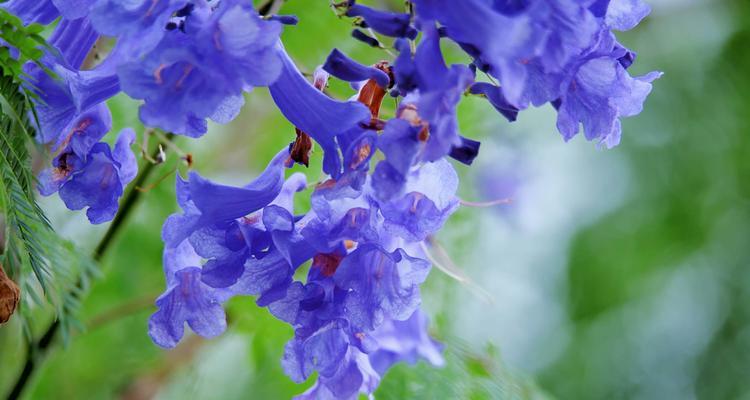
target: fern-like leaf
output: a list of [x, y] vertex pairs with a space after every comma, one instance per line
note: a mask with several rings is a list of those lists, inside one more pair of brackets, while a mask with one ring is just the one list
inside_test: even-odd
[[47, 258], [45, 245], [40, 241], [40, 233], [51, 231], [49, 223], [35, 201], [33, 191], [33, 176], [31, 172], [28, 145], [28, 125], [24, 117], [28, 104], [18, 85], [10, 78], [3, 75], [0, 79], [0, 104], [2, 111], [0, 118], [0, 196], [5, 216], [7, 242], [5, 264], [11, 277], [21, 276], [24, 264], [29, 266], [46, 292], [46, 283], [49, 272], [46, 265]]
[[46, 72], [52, 73], [41, 64], [42, 49], [51, 49], [39, 34], [42, 28], [37, 25], [24, 26], [18, 18], [0, 8], [0, 106], [0, 192], [0, 210], [3, 216], [4, 243], [0, 243], [0, 261], [8, 274], [22, 289], [20, 312], [27, 329], [34, 305], [43, 306], [50, 303], [54, 306], [64, 337], [79, 324], [74, 317], [79, 305], [80, 291], [87, 290], [88, 282], [98, 271], [90, 257], [81, 256], [72, 244], [55, 233], [45, 215], [35, 200], [36, 180], [31, 168], [30, 148], [41, 148], [34, 139], [36, 132], [35, 115], [32, 99], [36, 99], [35, 94], [27, 89], [31, 86], [24, 79], [23, 64], [31, 61], [41, 66]]

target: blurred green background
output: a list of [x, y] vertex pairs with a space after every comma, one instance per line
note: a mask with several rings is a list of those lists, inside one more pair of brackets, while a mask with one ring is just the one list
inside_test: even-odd
[[[460, 166], [462, 198], [481, 201], [511, 196], [511, 205], [488, 208], [461, 208], [438, 239], [456, 264], [476, 283], [462, 284], [433, 269], [424, 290], [424, 307], [431, 316], [434, 335], [446, 344], [448, 365], [439, 370], [423, 364], [396, 367], [385, 376], [376, 397], [391, 399], [421, 398], [700, 399], [750, 399], [750, 118], [750, 4], [745, 0], [649, 0], [654, 12], [635, 30], [618, 36], [640, 55], [632, 70], [636, 75], [657, 69], [664, 71], [641, 115], [624, 121], [622, 145], [606, 152], [578, 137], [566, 144], [556, 132], [552, 107], [525, 111], [514, 125], [504, 121], [481, 99], [467, 98], [459, 109], [463, 134], [483, 141], [481, 156], [472, 168]], [[102, 273], [84, 300], [80, 318], [88, 329], [73, 335], [67, 345], [58, 344], [38, 370], [24, 394], [26, 398], [51, 399], [283, 399], [305, 390], [284, 376], [279, 361], [292, 330], [246, 298], [229, 302], [229, 332], [211, 342], [190, 335], [173, 351], [160, 350], [146, 336], [146, 322], [163, 287], [160, 228], [164, 218], [176, 209], [171, 175], [145, 194], [102, 262]], [[249, 94], [242, 115], [228, 126], [212, 126], [210, 134], [196, 142], [179, 138], [177, 145], [195, 156], [194, 168], [206, 177], [230, 184], [246, 183], [260, 171], [276, 151], [293, 139], [294, 131], [275, 108], [264, 88]], [[325, 0], [289, 0], [281, 12], [300, 15], [302, 24], [285, 29], [284, 43], [303, 70], [312, 71], [334, 46], [369, 64], [388, 56], [348, 38], [351, 22], [335, 18]], [[42, 202], [58, 231], [87, 251], [92, 251], [107, 226], [90, 227], [82, 213], [69, 213], [55, 196]], [[21, 367], [24, 345], [20, 323], [15, 321], [0, 327], [0, 395], [7, 393]], [[121, 95], [110, 102], [117, 130], [130, 125], [142, 132], [135, 113], [137, 104]], [[37, 309], [33, 323], [37, 336], [51, 320], [50, 310]], [[152, 183], [171, 172], [179, 162], [172, 151], [168, 161], [151, 176]], [[332, 85], [332, 92], [347, 96], [345, 85]], [[311, 171], [319, 171], [320, 152], [314, 155]]]

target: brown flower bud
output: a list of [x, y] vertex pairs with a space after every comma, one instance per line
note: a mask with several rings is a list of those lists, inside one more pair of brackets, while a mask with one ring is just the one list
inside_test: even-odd
[[309, 167], [309, 157], [312, 150], [313, 144], [312, 140], [309, 135], [303, 132], [299, 129], [295, 127], [296, 133], [296, 139], [290, 147], [290, 156], [293, 161], [306, 167]]
[[20, 295], [20, 290], [16, 284], [6, 275], [1, 264], [0, 266], [0, 324], [7, 322], [15, 311], [19, 301]]

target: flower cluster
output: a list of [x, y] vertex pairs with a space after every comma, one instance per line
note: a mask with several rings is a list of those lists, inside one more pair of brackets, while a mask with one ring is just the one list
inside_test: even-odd
[[[170, 217], [164, 227], [165, 269], [170, 286], [157, 303], [161, 309], [151, 318], [150, 332], [155, 342], [169, 348], [181, 338], [185, 321], [198, 333], [210, 337], [222, 332], [226, 323], [220, 304], [235, 295], [258, 295], [257, 303], [295, 328], [294, 338], [287, 343], [282, 363], [289, 377], [300, 383], [317, 371], [318, 382], [300, 398], [355, 398], [361, 393], [371, 395], [383, 373], [395, 362], [423, 358], [437, 365], [442, 362], [438, 345], [426, 334], [426, 319], [420, 309], [419, 287], [431, 269], [426, 240], [438, 231], [459, 205], [457, 176], [447, 157], [470, 165], [479, 152], [479, 143], [460, 135], [455, 108], [466, 92], [483, 95], [510, 121], [527, 105], [551, 101], [559, 111], [560, 129], [566, 139], [573, 135], [582, 121], [588, 138], [614, 145], [619, 134], [618, 116], [632, 115], [643, 101], [655, 73], [645, 78], [629, 78], [623, 58], [633, 56], [614, 41], [609, 21], [643, 17], [620, 14], [622, 6], [610, 5], [613, 12], [596, 17], [594, 10], [575, 2], [559, 9], [542, 2], [521, 5], [476, 3], [415, 1], [416, 15], [380, 11], [351, 2], [339, 4], [342, 14], [357, 18], [360, 25], [393, 38], [397, 59], [372, 66], [361, 65], [335, 48], [310, 82], [299, 72], [281, 44], [276, 47], [282, 65], [279, 77], [268, 89], [281, 112], [297, 129], [297, 139], [288, 150], [282, 150], [257, 180], [242, 188], [223, 187], [191, 174], [189, 181], [178, 181], [178, 195], [183, 212]], [[470, 14], [479, 11], [511, 21], [535, 20], [533, 36], [538, 40], [525, 55], [531, 62], [512, 54], [484, 54], [454, 32], [472, 28], [471, 19], [450, 20], [462, 12]], [[283, 169], [295, 162], [306, 164], [311, 137], [324, 151], [323, 171], [331, 178], [313, 186], [310, 211], [296, 214], [292, 199], [295, 193], [309, 188], [302, 175], [294, 174], [284, 181]], [[520, 66], [527, 82], [520, 94], [508, 94], [504, 86], [477, 81], [476, 71], [486, 71], [499, 79], [505, 74], [490, 64]], [[439, 45], [445, 36], [454, 40], [472, 56], [472, 64], [446, 66]], [[351, 101], [336, 101], [321, 92], [330, 76], [352, 83], [359, 90]], [[597, 29], [584, 39], [578, 28], [563, 31], [557, 21], [582, 16]], [[394, 119], [380, 120], [381, 101], [389, 94], [400, 99]], [[611, 60], [613, 77], [590, 70]], [[295, 280], [295, 273], [309, 263], [305, 280]], [[411, 47], [418, 31], [423, 34], [414, 52]], [[378, 150], [384, 157], [377, 163], [370, 159]], [[533, 76], [555, 75], [542, 82]]]
[[455, 42], [473, 58], [472, 66], [497, 79], [500, 86], [479, 85], [471, 88], [472, 92], [484, 94], [504, 115], [510, 110], [551, 103], [558, 111], [557, 127], [566, 140], [576, 135], [582, 124], [586, 140], [596, 140], [610, 148], [619, 144], [621, 132], [620, 118], [639, 114], [645, 99], [651, 90], [651, 82], [662, 75], [656, 71], [634, 79], [627, 72], [636, 55], [617, 42], [612, 30], [624, 31], [635, 27], [651, 10], [642, 0], [599, 0], [521, 1], [501, 0], [492, 2], [481, 0], [454, 1], [448, 0], [414, 0], [419, 14], [427, 25], [441, 24], [441, 33]]
[[[2, 5], [28, 21], [47, 23], [63, 13], [50, 41], [59, 52], [46, 56], [44, 63], [61, 77], [55, 80], [33, 64], [28, 72], [39, 95], [40, 140], [51, 145], [54, 166], [40, 175], [42, 194], [58, 192], [70, 209], [86, 208], [93, 224], [112, 219], [124, 186], [135, 176], [135, 160], [129, 149], [135, 133], [123, 130], [113, 149], [99, 142], [112, 125], [105, 100], [120, 91], [143, 101], [139, 115], [145, 125], [196, 138], [207, 132], [207, 119], [222, 123], [234, 119], [243, 104], [242, 92], [266, 85], [279, 110], [296, 127], [296, 140], [273, 157], [264, 172], [245, 187], [222, 186], [191, 171], [186, 179], [177, 177], [176, 192], [181, 211], [169, 217], [163, 227], [166, 291], [157, 300], [158, 311], [149, 320], [149, 334], [159, 346], [171, 348], [183, 337], [185, 322], [196, 334], [212, 338], [227, 329], [222, 303], [237, 295], [257, 296], [257, 304], [294, 328], [294, 337], [286, 344], [282, 363], [286, 373], [298, 383], [317, 373], [317, 383], [299, 398], [343, 400], [373, 393], [386, 370], [396, 362], [423, 359], [440, 366], [440, 346], [427, 335], [427, 318], [420, 308], [420, 288], [431, 268], [430, 241], [461, 203], [457, 196], [458, 178], [450, 159], [469, 165], [479, 155], [480, 143], [460, 134], [456, 106], [465, 95], [482, 96], [510, 122], [524, 109], [549, 103], [558, 111], [557, 126], [565, 141], [576, 135], [582, 125], [585, 138], [612, 148], [620, 142], [620, 118], [638, 114], [659, 72], [633, 78], [627, 71], [636, 55], [618, 42], [612, 30], [631, 30], [650, 10], [641, 0], [410, 0], [404, 13], [371, 8], [350, 0], [331, 4], [343, 17], [354, 18], [353, 38], [376, 47], [392, 46], [394, 58], [371, 66], [363, 65], [334, 48], [310, 81], [299, 71], [279, 39], [283, 25], [298, 22], [291, 16], [260, 16], [248, 0], [13, 0]], [[307, 166], [314, 140], [323, 151], [324, 181], [310, 185], [302, 173], [285, 173], [297, 163]], [[99, 36], [115, 37], [116, 43], [108, 57], [93, 69], [80, 67]], [[351, 83], [356, 92], [349, 101], [336, 100], [322, 91], [331, 77]], [[440, 44], [452, 42], [466, 55], [466, 64], [447, 65]], [[386, 95], [398, 99], [393, 118], [383, 119], [379, 110]], [[294, 209], [294, 197], [311, 189], [309, 210]]]
[[[385, 370], [399, 360], [415, 361], [420, 356], [438, 364], [442, 362], [437, 344], [427, 335], [426, 319], [419, 310], [419, 288], [431, 268], [419, 243], [438, 231], [447, 218], [458, 206], [458, 176], [449, 162], [443, 159], [406, 171], [397, 188], [393, 184], [386, 193], [375, 187], [375, 176], [368, 171], [373, 154], [394, 144], [382, 140], [371, 125], [378, 115], [365, 105], [367, 99], [377, 98], [378, 108], [391, 78], [379, 69], [362, 66], [334, 51], [325, 66], [315, 74], [315, 80], [322, 89], [330, 71], [339, 75], [365, 77], [356, 101], [341, 102], [328, 97], [303, 77], [280, 46], [278, 50], [284, 65], [280, 79], [269, 88], [282, 113], [298, 127], [298, 138], [309, 134], [324, 147], [326, 169], [332, 178], [313, 186], [310, 211], [303, 213], [294, 212], [294, 195], [308, 188], [305, 176], [297, 172], [285, 180], [284, 170], [296, 161], [288, 149], [281, 150], [257, 179], [242, 188], [217, 185], [192, 172], [186, 182], [178, 178], [177, 191], [182, 212], [171, 216], [164, 224], [166, 291], [157, 301], [159, 309], [150, 320], [150, 334], [157, 344], [172, 348], [182, 336], [185, 322], [197, 333], [211, 338], [225, 330], [225, 317], [220, 304], [235, 295], [258, 295], [257, 303], [295, 328], [295, 336], [287, 345], [282, 363], [290, 378], [303, 383], [314, 371], [318, 373], [318, 383], [301, 398], [354, 398], [360, 393], [372, 393]], [[295, 272], [309, 263], [306, 280], [294, 280]], [[406, 129], [414, 134], [414, 140], [420, 129]]]
[[[38, 94], [35, 119], [39, 121], [39, 141], [49, 145], [55, 156], [51, 167], [43, 173], [40, 190], [45, 196], [58, 191], [68, 207], [74, 209], [89, 208], [89, 219], [94, 224], [112, 220], [124, 187], [132, 178], [131, 171], [137, 168], [132, 154], [120, 160], [112, 156], [104, 156], [117, 174], [102, 174], [91, 152], [101, 153], [103, 145], [93, 145], [109, 131], [110, 123], [105, 101], [121, 91], [135, 99], [141, 99], [140, 118], [144, 125], [195, 138], [207, 132], [207, 118], [222, 124], [235, 118], [244, 102], [242, 93], [258, 86], [267, 86], [277, 79], [281, 70], [281, 61], [275, 49], [283, 23], [294, 23], [287, 18], [262, 19], [247, 0], [206, 1], [164, 0], [146, 0], [127, 2], [108, 0], [13, 0], [1, 5], [28, 23], [49, 23], [60, 18], [49, 41], [53, 49], [42, 59], [42, 66], [30, 62], [27, 68], [30, 89]], [[89, 57], [97, 40], [115, 44], [103, 62]], [[73, 149], [67, 145], [79, 142], [87, 144]], [[127, 152], [130, 144], [123, 141], [121, 152]]]

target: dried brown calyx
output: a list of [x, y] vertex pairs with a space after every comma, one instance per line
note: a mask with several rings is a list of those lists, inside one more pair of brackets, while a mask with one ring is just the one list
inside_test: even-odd
[[312, 140], [309, 135], [303, 132], [299, 129], [295, 127], [296, 135], [297, 135], [295, 140], [290, 147], [290, 156], [293, 161], [306, 167], [309, 167], [309, 159], [313, 144]]
[[0, 265], [0, 324], [7, 322], [15, 311], [17, 307], [20, 297], [20, 289], [4, 272], [2, 265]]
[[337, 253], [319, 253], [313, 257], [312, 268], [320, 268], [322, 275], [326, 277], [330, 277], [334, 275], [336, 271], [344, 257], [344, 255]]
[[[379, 115], [381, 105], [388, 88], [384, 88], [378, 85], [374, 79], [369, 79], [359, 92], [358, 101], [366, 105], [369, 109], [374, 120], [377, 120]], [[392, 68], [387, 61], [381, 61], [373, 66], [389, 75], [391, 86], [394, 79]]]
[[[388, 88], [384, 88], [378, 85], [374, 79], [370, 79], [364, 85], [359, 92], [358, 101], [367, 106], [371, 113], [371, 120], [367, 127], [369, 129], [382, 130], [386, 122], [378, 119], [382, 102], [387, 92]], [[294, 162], [308, 167], [310, 155], [313, 147], [313, 142], [310, 136], [298, 128], [295, 128], [296, 136], [295, 141], [290, 144], [290, 159]], [[389, 75], [391, 85], [394, 80], [392, 68], [387, 61], [381, 61], [373, 66]], [[327, 85], [327, 75], [320, 74], [315, 76], [313, 84], [318, 90], [323, 91]], [[367, 148], [368, 152], [372, 149]]]
[[[290, 159], [296, 163], [309, 167], [309, 160], [313, 145], [313, 141], [309, 135], [298, 128], [295, 127], [296, 136], [295, 141], [290, 144]], [[314, 77], [313, 86], [317, 89], [323, 92], [327, 86], [328, 82], [328, 74], [316, 74]]]

